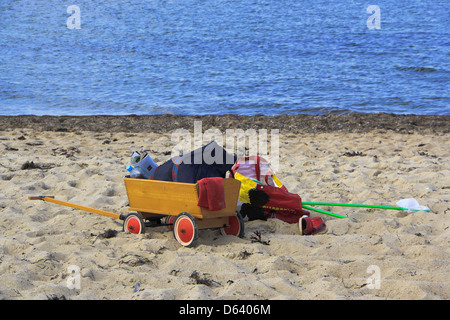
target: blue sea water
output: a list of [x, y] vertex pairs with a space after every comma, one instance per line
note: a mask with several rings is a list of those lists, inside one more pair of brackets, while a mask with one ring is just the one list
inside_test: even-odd
[[[449, 38], [450, 2], [446, 0], [414, 1], [399, 0], [349, 1], [311, 0], [153, 0], [92, 1], [78, 0], [64, 1], [0, 0], [0, 115], [33, 114], [37, 115], [144, 114], [264, 114], [268, 115], [305, 113], [312, 114], [363, 112], [369, 113], [382, 112], [405, 114], [450, 114], [450, 61]], [[80, 8], [80, 29], [68, 29], [67, 21], [74, 12], [67, 10], [72, 4]], [[374, 12], [367, 12], [368, 5], [379, 6], [380, 19], [369, 22], [380, 22], [380, 29], [369, 29], [367, 20]]]

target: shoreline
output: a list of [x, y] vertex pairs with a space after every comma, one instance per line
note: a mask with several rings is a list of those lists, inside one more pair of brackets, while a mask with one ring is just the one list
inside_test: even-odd
[[375, 130], [382, 131], [390, 131], [409, 134], [413, 132], [443, 134], [450, 132], [450, 115], [403, 115], [383, 113], [368, 114], [362, 113], [354, 113], [342, 115], [309, 115], [305, 114], [268, 116], [262, 115], [249, 116], [228, 114], [224, 115], [204, 115], [200, 116], [188, 115], [103, 115], [81, 116], [39, 116], [31, 115], [9, 116], [0, 116], [0, 130], [17, 129], [31, 129], [39, 131], [56, 131], [60, 132], [81, 131], [101, 132], [105, 130], [111, 132], [149, 132], [162, 133], [181, 128], [192, 130], [194, 126], [194, 121], [202, 121], [203, 130], [213, 127], [223, 131], [228, 128], [243, 129], [254, 129], [275, 128], [281, 131], [294, 133], [305, 132], [311, 133], [328, 132], [338, 132], [345, 133], [354, 132], [365, 133]]

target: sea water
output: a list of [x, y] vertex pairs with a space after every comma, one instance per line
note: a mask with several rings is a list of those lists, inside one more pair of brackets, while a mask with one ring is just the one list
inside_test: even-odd
[[94, 1], [76, 0], [64, 1], [0, 0], [0, 115], [33, 114], [37, 115], [144, 114], [264, 114], [268, 115], [305, 113], [312, 114], [363, 112], [371, 113], [382, 112], [405, 114], [450, 114], [449, 84], [450, 76], [449, 24], [450, 0], [415, 1], [379, 0], [369, 1], [291, 0], [152, 0]]

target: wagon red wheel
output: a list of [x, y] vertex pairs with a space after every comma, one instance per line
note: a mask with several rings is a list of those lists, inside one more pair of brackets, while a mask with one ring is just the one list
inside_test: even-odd
[[173, 230], [173, 225], [175, 221], [176, 217], [177, 216], [169, 216], [165, 217], [164, 223], [167, 224], [171, 224], [167, 226], [171, 230]]
[[232, 235], [237, 236], [241, 238], [244, 236], [244, 222], [242, 217], [239, 212], [238, 214], [237, 212], [236, 216], [230, 216], [229, 219], [229, 225], [230, 226], [221, 228], [220, 230], [223, 235]]
[[174, 236], [178, 242], [182, 245], [186, 247], [191, 247], [194, 243], [198, 236], [198, 227], [195, 219], [190, 213], [183, 212], [178, 215], [175, 220], [173, 226], [173, 230]]
[[128, 233], [141, 234], [145, 232], [145, 226], [143, 218], [141, 214], [139, 213], [131, 213], [126, 216], [126, 217], [123, 224], [123, 230]]

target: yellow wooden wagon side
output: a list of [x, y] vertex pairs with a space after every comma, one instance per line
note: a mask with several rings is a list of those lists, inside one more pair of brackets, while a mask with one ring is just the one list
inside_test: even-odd
[[240, 181], [233, 179], [223, 179], [224, 187], [225, 207], [217, 211], [211, 211], [207, 208], [198, 206], [199, 190], [198, 183], [184, 183], [163, 181], [142, 179], [124, 178], [129, 204], [130, 213], [126, 215], [118, 214], [54, 199], [54, 196], [45, 196], [29, 197], [30, 200], [41, 200], [71, 207], [123, 220], [123, 231], [138, 234], [145, 232], [145, 227], [170, 226], [177, 241], [184, 246], [192, 246], [198, 238], [198, 229], [219, 228], [222, 233], [242, 237], [244, 233], [244, 224], [242, 218], [236, 211], [240, 187]]

